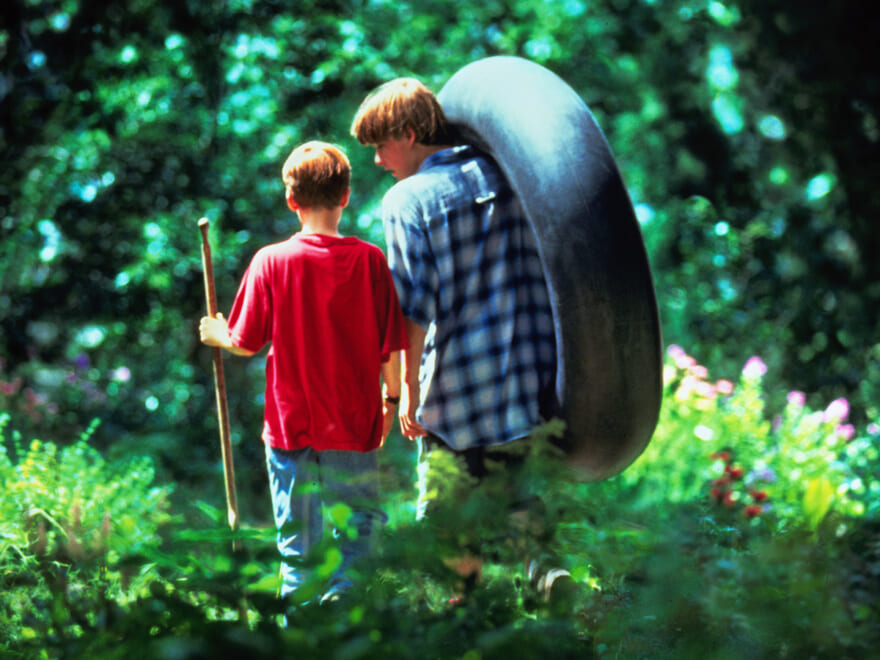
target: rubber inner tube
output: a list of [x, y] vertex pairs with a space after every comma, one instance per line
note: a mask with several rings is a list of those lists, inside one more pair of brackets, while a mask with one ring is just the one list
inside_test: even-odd
[[522, 203], [536, 236], [549, 291], [556, 329], [557, 359], [556, 392], [567, 428], [565, 442], [569, 458], [585, 481], [611, 477], [626, 468], [644, 451], [656, 427], [662, 396], [662, 337], [654, 287], [643, 239], [627, 190], [607, 142], [586, 104], [565, 81], [544, 67], [519, 57], [501, 56], [474, 61], [453, 75], [437, 96], [460, 139], [490, 154], [500, 165]]

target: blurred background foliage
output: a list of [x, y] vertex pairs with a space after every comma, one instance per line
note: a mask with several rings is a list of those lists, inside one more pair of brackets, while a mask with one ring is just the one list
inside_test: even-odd
[[[630, 190], [650, 255], [666, 342], [679, 344], [720, 376], [734, 377], [747, 356], [760, 354], [769, 367], [765, 391], [779, 410], [788, 389], [802, 389], [816, 408], [839, 396], [850, 400], [854, 422], [877, 420], [880, 389], [880, 298], [878, 217], [880, 72], [870, 62], [880, 23], [870, 3], [766, 0], [487, 0], [477, 3], [442, 0], [304, 0], [290, 4], [269, 0], [137, 0], [115, 4], [68, 0], [6, 0], [0, 19], [0, 403], [20, 433], [75, 440], [96, 416], [103, 421], [91, 440], [100, 447], [147, 447], [178, 480], [217, 476], [219, 468], [209, 352], [198, 344], [196, 324], [204, 308], [197, 219], [210, 217], [220, 309], [228, 310], [240, 277], [255, 250], [296, 230], [283, 201], [280, 166], [295, 144], [315, 137], [340, 143], [353, 159], [355, 191], [342, 230], [383, 245], [377, 205], [391, 183], [347, 133], [352, 116], [365, 93], [391, 77], [415, 74], [437, 91], [456, 70], [474, 59], [497, 54], [527, 56], [559, 74], [585, 99], [608, 138]], [[241, 482], [263, 488], [260, 448], [262, 364], [229, 359], [227, 385]]]

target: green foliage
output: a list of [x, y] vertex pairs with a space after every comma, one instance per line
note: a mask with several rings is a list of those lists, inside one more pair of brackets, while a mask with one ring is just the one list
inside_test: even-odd
[[[191, 443], [212, 434], [209, 357], [194, 337], [202, 299], [196, 220], [211, 218], [220, 306], [226, 309], [251, 254], [295, 229], [281, 197], [280, 164], [293, 145], [316, 137], [338, 142], [351, 154], [354, 194], [342, 230], [383, 244], [378, 203], [391, 182], [371, 162], [372, 154], [347, 135], [350, 121], [364, 94], [390, 76], [415, 74], [437, 89], [461, 66], [480, 57], [506, 53], [531, 58], [558, 73], [585, 99], [608, 137], [629, 187], [650, 253], [667, 341], [689, 346], [713, 369], [730, 372], [749, 354], [763, 354], [776, 393], [795, 381], [819, 401], [847, 397], [859, 422], [875, 417], [880, 381], [876, 320], [862, 312], [880, 297], [874, 260], [876, 200], [877, 75], [860, 55], [874, 44], [870, 34], [848, 34], [852, 19], [871, 12], [850, 0], [831, 7], [813, 1], [795, 8], [778, 0], [757, 3], [530, 0], [308, 3], [291, 14], [266, 1], [205, 4], [141, 0], [123, 10], [78, 1], [11, 0], [0, 29], [0, 111], [4, 166], [0, 175], [0, 356], [4, 361], [3, 381], [52, 402], [53, 413], [28, 422], [34, 435], [85, 425], [96, 415], [106, 421], [93, 440], [110, 446], [116, 429], [156, 434], [174, 428]], [[259, 429], [259, 370], [230, 369], [230, 402], [241, 428]], [[830, 43], [826, 34], [847, 34], [833, 53], [798, 47], [802, 43]]]
[[[649, 503], [661, 492], [672, 502], [689, 502], [710, 494], [718, 503], [741, 512], [753, 504], [772, 511], [781, 526], [809, 522], [814, 529], [832, 508], [846, 517], [877, 513], [875, 499], [880, 486], [875, 475], [867, 484], [863, 475], [870, 464], [876, 465], [876, 449], [872, 448], [877, 432], [876, 424], [869, 426], [873, 434], [855, 438], [855, 428], [845, 422], [850, 410], [845, 398], [833, 401], [825, 410], [809, 411], [804, 393], [790, 391], [784, 409], [774, 416], [769, 410], [762, 382], [768, 368], [759, 357], [749, 358], [736, 385], [727, 379], [711, 382], [707, 369], [677, 346], [671, 346], [664, 371], [666, 384], [664, 404], [654, 441], [620, 480], [640, 492]], [[756, 508], [748, 511], [755, 518]]]
[[0, 601], [0, 627], [10, 639], [51, 634], [65, 635], [79, 625], [70, 613], [91, 608], [108, 598], [123, 598], [130, 594], [135, 576], [139, 585], [150, 569], [141, 566], [133, 573], [123, 560], [158, 544], [160, 527], [168, 524], [168, 486], [155, 486], [152, 461], [145, 457], [133, 457], [126, 461], [109, 463], [88, 443], [97, 421], [75, 442], [61, 449], [55, 443], [33, 440], [26, 448], [17, 433], [7, 434], [8, 414], [0, 414], [0, 478], [5, 485], [0, 503], [0, 579], [2, 586]]
[[[878, 267], [878, 74], [869, 57], [877, 37], [874, 10], [860, 2], [687, 2], [543, 0], [303, 2], [291, 13], [266, 0], [211, 3], [134, 0], [123, 7], [75, 0], [9, 0], [0, 19], [0, 409], [3, 417], [0, 644], [26, 655], [201, 657], [240, 651], [254, 657], [309, 655], [411, 657], [414, 648], [429, 657], [743, 657], [865, 657], [878, 643], [878, 572], [880, 345], [877, 341]], [[220, 307], [227, 308], [251, 254], [295, 229], [281, 197], [280, 164], [294, 144], [317, 137], [340, 143], [352, 158], [354, 192], [342, 229], [382, 245], [378, 208], [389, 182], [348, 134], [349, 122], [365, 93], [388, 77], [415, 74], [437, 90], [462, 64], [494, 54], [522, 55], [544, 64], [571, 84], [592, 109], [621, 165], [649, 249], [666, 341], [690, 347], [706, 367], [678, 351], [669, 358], [665, 400], [656, 436], [642, 457], [622, 475], [598, 485], [563, 481], [539, 459], [531, 478], [546, 491], [553, 547], [580, 587], [568, 616], [558, 616], [524, 585], [515, 547], [499, 538], [504, 488], [473, 493], [464, 483], [441, 528], [409, 521], [411, 455], [388, 451], [390, 522], [375, 564], [366, 565], [356, 598], [334, 609], [309, 603], [288, 614], [293, 625], [279, 629], [271, 533], [241, 531], [242, 552], [235, 554], [219, 508], [222, 491], [209, 353], [198, 345], [195, 325], [204, 308], [196, 220], [209, 216]], [[262, 360], [228, 360], [227, 381], [241, 502], [263, 512], [265, 498], [260, 444]], [[498, 559], [464, 607], [448, 607], [455, 578], [436, 557], [481, 540]], [[175, 480], [183, 517], [158, 551], [169, 488], [151, 486], [155, 474]], [[316, 567], [335, 565], [332, 542], [308, 560]], [[736, 380], [709, 380], [708, 373], [737, 374], [746, 355], [759, 355]], [[535, 549], [535, 534], [518, 531], [517, 541]], [[155, 459], [115, 462], [129, 453]], [[20, 437], [54, 438], [24, 446]], [[456, 465], [440, 471], [452, 484]]]
[[5, 485], [2, 503], [2, 519], [14, 529], [29, 534], [12, 540], [20, 555], [31, 554], [66, 561], [105, 556], [112, 562], [124, 555], [138, 552], [143, 545], [152, 545], [157, 541], [159, 525], [168, 522], [167, 507], [170, 488], [153, 486], [154, 472], [151, 460], [145, 457], [133, 457], [126, 461], [109, 464], [88, 442], [97, 425], [97, 421], [73, 444], [60, 449], [55, 443], [33, 440], [27, 448], [22, 447], [19, 438], [14, 435], [11, 443], [4, 432], [9, 420], [7, 415], [0, 419], [0, 474]]
[[598, 657], [743, 657], [862, 655], [877, 641], [877, 588], [863, 589], [879, 565], [876, 496], [880, 486], [876, 455], [877, 425], [872, 423], [864, 436], [844, 422], [849, 409], [844, 400], [835, 400], [823, 410], [810, 411], [801, 392], [789, 392], [784, 410], [775, 415], [767, 405], [772, 398], [763, 383], [767, 367], [757, 356], [747, 361], [738, 382], [711, 380], [707, 369], [677, 346], [671, 346], [665, 371], [666, 391], [658, 429], [646, 451], [626, 472], [606, 482], [577, 487], [578, 497], [567, 499], [567, 506], [584, 516], [564, 519], [558, 542], [567, 557], [581, 557], [582, 582], [594, 590], [583, 609]]
[[619, 558], [606, 556], [616, 548], [626, 547], [629, 571], [620, 584], [605, 584], [586, 608], [599, 657], [776, 657], [790, 653], [797, 657], [863, 654], [875, 636], [869, 624], [861, 628], [852, 619], [847, 584], [848, 576], [836, 560], [840, 541], [824, 538], [825, 547], [803, 534], [761, 536], [748, 541], [696, 515], [694, 508], [682, 508], [663, 516], [663, 526], [645, 522], [641, 554], [631, 545], [608, 539], [593, 546], [592, 559], [600, 576], [608, 565], [620, 564]]
[[[600, 483], [582, 483], [569, 471], [551, 440], [562, 431], [557, 421], [535, 431], [533, 442], [506, 448], [523, 459], [515, 473], [496, 464], [478, 489], [451, 456], [441, 453], [432, 468], [437, 499], [427, 518], [417, 522], [401, 502], [413, 497], [405, 474], [387, 481], [398, 485], [383, 492], [387, 510], [394, 513], [373, 552], [352, 568], [353, 589], [334, 602], [319, 602], [340, 559], [339, 537], [354, 535], [348, 507], [336, 506], [327, 511], [341, 534], [329, 536], [301, 561], [309, 577], [291, 601], [278, 601], [277, 553], [272, 528], [225, 529], [225, 511], [202, 501], [174, 520], [164, 542], [128, 530], [138, 555], [108, 564], [109, 553], [65, 559], [31, 552], [23, 565], [4, 564], [6, 584], [40, 588], [39, 616], [27, 619], [22, 588], [3, 590], [8, 650], [26, 655], [38, 649], [48, 657], [209, 657], [224, 652], [264, 658], [296, 654], [327, 657], [411, 657], [413, 647], [426, 657], [702, 657], [861, 657], [879, 643], [876, 574], [880, 566], [880, 531], [873, 494], [880, 486], [876, 459], [854, 450], [865, 438], [844, 423], [847, 411], [841, 400], [812, 413], [796, 391], [778, 416], [767, 412], [763, 361], [750, 358], [737, 382], [709, 379], [708, 370], [678, 347], [671, 347], [665, 372], [667, 393], [658, 430], [645, 453], [620, 476]], [[13, 493], [51, 480], [36, 464], [55, 465], [59, 450], [38, 443], [28, 453], [13, 443], [23, 462], [3, 461]], [[525, 571], [527, 557], [569, 571], [573, 581], [568, 597], [547, 601]], [[483, 581], [464, 581], [444, 560], [470, 553], [484, 557]], [[104, 470], [89, 477], [104, 494], [118, 492], [133, 480], [125, 470], [114, 471], [90, 454]], [[530, 508], [523, 524], [511, 525], [510, 506], [526, 493], [541, 493], [542, 505]], [[155, 510], [129, 503], [125, 507], [137, 520], [133, 530], [156, 528]], [[400, 457], [386, 457], [387, 467], [411, 469]], [[8, 530], [19, 534], [28, 529], [23, 519]], [[464, 594], [460, 605], [449, 599]]]

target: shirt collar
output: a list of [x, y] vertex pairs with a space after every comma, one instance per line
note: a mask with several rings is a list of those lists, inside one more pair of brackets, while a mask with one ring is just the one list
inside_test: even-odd
[[471, 156], [472, 148], [468, 145], [459, 145], [436, 152], [425, 159], [420, 166], [418, 172], [438, 164], [449, 164]]

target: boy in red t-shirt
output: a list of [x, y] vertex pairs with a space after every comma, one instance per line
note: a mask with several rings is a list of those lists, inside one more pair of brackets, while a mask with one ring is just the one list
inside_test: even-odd
[[251, 356], [271, 342], [266, 364], [265, 420], [262, 437], [266, 447], [267, 466], [282, 563], [282, 597], [289, 595], [303, 580], [296, 564], [322, 536], [322, 503], [342, 502], [350, 507], [359, 538], [351, 540], [342, 534], [344, 562], [325, 598], [351, 585], [344, 572], [352, 560], [366, 551], [373, 525], [386, 517], [378, 507], [377, 452], [391, 428], [400, 394], [400, 350], [406, 347], [404, 322], [386, 259], [378, 247], [338, 232], [339, 223], [350, 194], [350, 164], [340, 149], [324, 142], [309, 142], [292, 151], [282, 170], [288, 207], [298, 215], [303, 229], [285, 241], [260, 248], [245, 273], [227, 322], [221, 314], [200, 319], [201, 342], [223, 348], [236, 355]]

